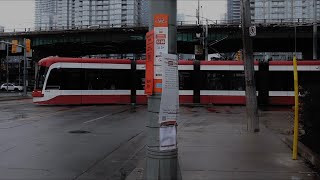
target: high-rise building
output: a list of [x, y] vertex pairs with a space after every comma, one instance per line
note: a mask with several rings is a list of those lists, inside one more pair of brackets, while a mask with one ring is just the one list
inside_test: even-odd
[[56, 12], [56, 3], [59, 1], [53, 0], [35, 0], [35, 26], [37, 29], [42, 28], [48, 28], [56, 26], [56, 18], [55, 20]]
[[185, 21], [185, 14], [180, 12], [181, 13], [177, 13], [177, 23]]
[[4, 26], [1, 26], [0, 24], [0, 32], [4, 32]]
[[[252, 22], [259, 23], [264, 23], [285, 22], [312, 22], [314, 15], [314, 0], [250, 0], [250, 6]], [[240, 23], [241, 15], [241, 7], [240, 0], [227, 0], [227, 19], [229, 23], [233, 22]], [[320, 18], [320, 1], [317, 0], [317, 17]]]
[[[269, 22], [313, 22], [314, 12], [314, 1], [312, 0], [279, 0], [275, 1], [265, 0], [255, 0], [252, 4], [254, 8], [254, 14], [253, 12], [254, 22], [258, 23]], [[317, 6], [317, 10], [320, 11], [319, 4], [315, 6]], [[319, 12], [318, 15], [319, 17]]]
[[141, 9], [140, 17], [141, 25], [144, 26], [148, 26], [150, 21], [150, 12], [151, 14], [150, 9], [151, 11], [150, 4], [150, 0], [141, 0], [141, 7], [140, 5]]
[[117, 27], [122, 26], [137, 26], [141, 23], [140, 18], [140, 13], [141, 9], [140, 0], [36, 0], [36, 20], [35, 24], [36, 28], [45, 28], [52, 27], [59, 28], [64, 27], [68, 28], [84, 26], [93, 26], [100, 25]]
[[240, 23], [241, 16], [240, 11], [241, 10], [240, 7], [240, 0], [227, 0], [227, 19], [229, 23]]

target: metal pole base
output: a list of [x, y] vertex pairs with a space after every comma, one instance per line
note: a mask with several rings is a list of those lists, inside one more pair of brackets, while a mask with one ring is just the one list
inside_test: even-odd
[[147, 151], [146, 166], [145, 180], [175, 180], [180, 179], [178, 175], [178, 152], [177, 150], [169, 151], [162, 151], [147, 147]]
[[146, 180], [176, 180], [181, 178], [178, 167], [178, 149], [165, 151], [160, 151], [159, 130], [160, 132], [159, 115], [160, 103], [161, 99], [161, 95], [159, 94], [148, 97], [148, 112], [149, 120], [147, 124], [147, 130], [148, 136], [147, 145], [146, 160], [146, 164], [144, 178]]

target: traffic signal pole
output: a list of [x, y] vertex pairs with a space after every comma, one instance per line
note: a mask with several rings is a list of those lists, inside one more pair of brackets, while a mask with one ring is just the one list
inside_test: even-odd
[[[146, 163], [145, 176], [144, 178], [147, 180], [174, 180], [178, 179], [178, 151], [177, 149], [162, 151], [160, 149], [160, 131], [159, 114], [161, 97], [161, 93], [155, 93], [148, 97], [148, 116], [147, 131], [148, 135], [147, 144]], [[151, 15], [149, 25], [149, 29], [150, 31], [154, 29], [154, 15], [159, 14], [165, 14], [169, 16], [168, 37], [168, 54], [177, 54], [176, 27], [177, 0], [150, 0], [151, 11]]]
[[[0, 41], [0, 43], [2, 43], [6, 44], [7, 52], [7, 85], [9, 80], [8, 77], [9, 73], [8, 72], [8, 65], [9, 49], [9, 44], [13, 45], [12, 46], [24, 48], [24, 67], [23, 76], [24, 80], [23, 78], [24, 86], [24, 91], [23, 95], [26, 96], [27, 96], [27, 56], [26, 58], [27, 54], [27, 51], [30, 51], [30, 49], [28, 50], [26, 49], [30, 48], [30, 44], [27, 45], [27, 40], [28, 39], [24, 39], [24, 44], [22, 45], [18, 44], [18, 42], [13, 43], [11, 42], [4, 41]], [[8, 84], [7, 86], [7, 91], [8, 89]], [[30, 39], [28, 42], [29, 43], [30, 43]], [[15, 51], [17, 50], [13, 50]], [[16, 52], [12, 52], [14, 53]]]
[[26, 54], [27, 56], [27, 50], [26, 45], [27, 43], [25, 38], [24, 40], [24, 48], [25, 46], [24, 51], [24, 63], [23, 78], [23, 84], [24, 86], [23, 91], [23, 95], [26, 96], [27, 96], [27, 72], [28, 74], [27, 69], [27, 59]]
[[7, 52], [6, 57], [6, 76], [7, 90], [8, 91], [9, 76], [9, 70], [8, 66], [9, 56], [9, 44], [6, 44], [6, 54]]

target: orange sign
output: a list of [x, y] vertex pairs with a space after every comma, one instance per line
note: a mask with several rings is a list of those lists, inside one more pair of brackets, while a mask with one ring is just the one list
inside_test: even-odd
[[169, 16], [166, 14], [157, 14], [155, 15], [154, 16], [154, 27], [168, 27], [169, 21], [168, 23], [169, 19]]
[[145, 84], [145, 94], [150, 95], [154, 94], [153, 93], [153, 86], [154, 68], [154, 30], [150, 31], [146, 34], [146, 67]]

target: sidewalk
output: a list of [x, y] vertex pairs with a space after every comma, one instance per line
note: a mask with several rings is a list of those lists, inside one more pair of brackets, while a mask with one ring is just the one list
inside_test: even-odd
[[[260, 112], [260, 132], [257, 134], [251, 134], [246, 132], [245, 111], [245, 107], [215, 107], [211, 108], [197, 107], [191, 108], [185, 107], [181, 107], [178, 128], [179, 163], [183, 180], [235, 180], [246, 180], [250, 179], [254, 180], [267, 179], [278, 180], [288, 179], [293, 180], [318, 179], [317, 174], [307, 167], [302, 158], [295, 161], [290, 158], [292, 157], [291, 150], [281, 140], [287, 130], [286, 129], [289, 123], [288, 120], [291, 112]], [[139, 166], [131, 173], [128, 179], [142, 179], [144, 164], [142, 161]]]
[[[190, 115], [183, 113], [180, 118], [185, 120], [180, 123], [178, 144], [179, 142], [179, 160], [183, 180], [199, 179], [203, 180], [206, 179], [210, 180], [215, 179], [221, 180], [228, 179], [273, 179], [292, 179], [296, 180], [303, 179], [317, 179], [311, 169], [309, 169], [301, 159], [294, 161], [291, 158], [291, 151], [281, 140], [280, 134], [273, 130], [267, 129], [261, 122], [259, 134], [251, 134], [246, 132], [245, 111], [245, 107], [217, 107], [208, 110], [204, 108], [193, 108]], [[267, 113], [262, 112], [260, 120], [262, 123], [267, 121], [271, 124], [273, 122], [286, 121], [281, 112]]]
[[9, 101], [14, 100], [27, 99], [31, 99], [32, 97], [31, 93], [29, 92], [28, 91], [27, 96], [23, 96], [23, 93], [19, 92], [20, 93], [12, 92], [1, 92], [0, 95], [0, 101]]

